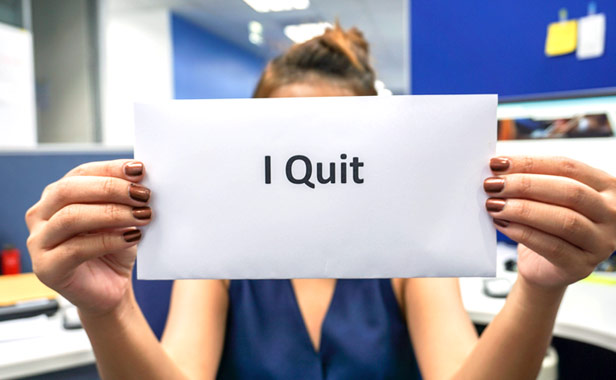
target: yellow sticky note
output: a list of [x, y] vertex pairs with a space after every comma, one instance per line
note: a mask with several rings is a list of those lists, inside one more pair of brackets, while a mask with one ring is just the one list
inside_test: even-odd
[[548, 56], [555, 56], [567, 54], [574, 52], [577, 46], [577, 20], [570, 20], [566, 21], [555, 22], [548, 25], [545, 49], [545, 54]]

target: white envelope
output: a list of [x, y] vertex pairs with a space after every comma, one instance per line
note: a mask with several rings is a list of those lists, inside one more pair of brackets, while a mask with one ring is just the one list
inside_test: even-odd
[[[241, 279], [282, 278], [362, 278], [491, 276], [495, 275], [496, 233], [484, 204], [487, 197], [481, 185], [490, 174], [489, 160], [495, 152], [497, 96], [493, 95], [442, 95], [434, 96], [352, 97], [209, 100], [182, 100], [136, 105], [136, 131], [135, 158], [146, 165], [145, 185], [152, 190], [153, 221], [146, 228], [138, 249], [138, 278], [145, 279], [207, 278]], [[331, 164], [335, 167], [334, 183], [329, 182]]]

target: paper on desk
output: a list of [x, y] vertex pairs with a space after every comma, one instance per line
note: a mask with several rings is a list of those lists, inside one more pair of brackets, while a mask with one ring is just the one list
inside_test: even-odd
[[[158, 104], [136, 105], [136, 133], [135, 158], [146, 163], [145, 185], [152, 189], [153, 222], [145, 228], [138, 250], [138, 277], [144, 279], [207, 278], [380, 278], [434, 276], [490, 276], [495, 274], [496, 232], [484, 206], [486, 195], [482, 189], [482, 180], [490, 175], [488, 161], [494, 153], [496, 137], [496, 95], [453, 95], [441, 96], [352, 97], [170, 101]], [[335, 166], [335, 183], [319, 183], [329, 178], [330, 163]], [[270, 157], [269, 185], [266, 172], [266, 156]], [[341, 177], [346, 166], [346, 184]]]

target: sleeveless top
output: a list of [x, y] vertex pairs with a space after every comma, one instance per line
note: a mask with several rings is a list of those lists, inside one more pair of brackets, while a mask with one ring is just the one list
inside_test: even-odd
[[229, 306], [224, 347], [217, 378], [222, 380], [233, 379], [326, 379], [330, 380], [363, 379], [420, 379], [407, 328], [396, 299], [389, 279], [365, 279], [359, 280], [341, 279], [336, 282], [334, 294], [322, 325], [320, 350], [316, 353], [304, 323], [290, 280], [231, 280], [229, 291]]

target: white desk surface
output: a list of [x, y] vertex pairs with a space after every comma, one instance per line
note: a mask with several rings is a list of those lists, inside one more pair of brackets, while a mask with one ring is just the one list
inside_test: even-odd
[[[0, 339], [0, 379], [8, 379], [44, 373], [91, 364], [95, 361], [90, 343], [84, 330], [63, 330], [60, 312], [47, 320], [44, 334], [26, 339], [4, 341]], [[556, 320], [554, 335], [595, 345], [616, 352], [616, 286], [582, 282], [569, 286], [564, 298]], [[472, 320], [477, 323], [486, 324], [498, 313], [506, 300], [486, 296], [483, 292], [483, 278], [464, 278], [460, 280], [464, 305]], [[515, 254], [515, 248], [499, 245], [499, 257], [501, 261]], [[507, 273], [499, 269], [499, 276], [515, 279], [515, 274]]]
[[[591, 344], [616, 352], [616, 286], [581, 281], [572, 285], [567, 289], [557, 316], [553, 335], [560, 337], [570, 339]], [[462, 295], [464, 305], [472, 320], [477, 323], [486, 324], [498, 313], [505, 303], [505, 299], [494, 298], [486, 296], [483, 292], [483, 278], [463, 278], [460, 279]], [[498, 249], [499, 263], [515, 255], [515, 248], [499, 244]], [[498, 265], [497, 276], [515, 280], [516, 274], [508, 273], [501, 269], [502, 265]]]
[[[31, 337], [25, 339], [11, 340], [4, 340], [0, 336], [0, 379], [13, 379], [19, 377], [29, 376], [92, 364], [95, 362], [91, 346], [84, 329], [68, 330], [63, 329], [60, 313], [56, 315], [46, 320], [34, 319], [31, 323], [36, 331], [23, 331]], [[16, 329], [28, 329], [28, 326], [10, 325]], [[0, 324], [10, 323], [15, 321], [7, 321]]]

